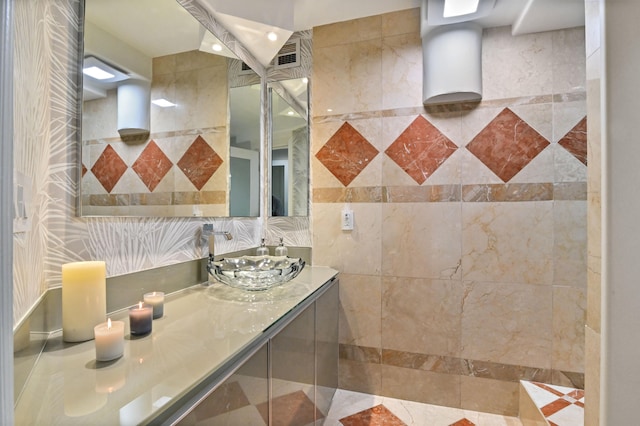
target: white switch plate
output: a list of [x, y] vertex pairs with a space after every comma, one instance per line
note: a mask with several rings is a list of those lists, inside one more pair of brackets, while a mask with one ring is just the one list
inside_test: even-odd
[[342, 230], [346, 230], [349, 231], [354, 229], [354, 214], [352, 210], [350, 209], [344, 209], [343, 211], [342, 209], [341, 224]]

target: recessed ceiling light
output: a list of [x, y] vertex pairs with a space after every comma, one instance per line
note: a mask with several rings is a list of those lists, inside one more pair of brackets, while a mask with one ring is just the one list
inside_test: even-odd
[[287, 115], [292, 116], [295, 114], [293, 111], [289, 111], [288, 110]]
[[307, 79], [306, 77], [302, 79], [302, 82], [305, 84], [309, 83], [308, 82], [308, 77]]
[[163, 98], [161, 98], [159, 99], [152, 100], [152, 103], [156, 105], [164, 108], [169, 107], [173, 107], [177, 105]]
[[478, 10], [479, 0], [445, 0], [443, 14], [445, 18], [465, 15], [474, 13]]
[[330, 107], [328, 110], [327, 108], [327, 112], [332, 112], [333, 111]]
[[103, 70], [100, 68], [96, 66], [90, 66], [92, 67], [83, 68], [83, 73], [91, 77], [99, 80], [103, 80], [110, 79], [115, 77], [115, 75]]
[[220, 44], [216, 43], [215, 42], [212, 46], [212, 50], [218, 52], [222, 51], [222, 46]]
[[268, 39], [271, 41], [276, 41], [278, 38], [277, 34], [274, 32], [269, 32], [267, 35]]

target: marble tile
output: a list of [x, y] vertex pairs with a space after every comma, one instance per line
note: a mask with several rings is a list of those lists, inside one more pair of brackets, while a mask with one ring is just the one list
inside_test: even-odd
[[340, 278], [340, 305], [339, 328], [339, 342], [345, 344], [381, 348], [381, 277], [366, 275], [353, 275], [341, 273]]
[[296, 424], [302, 424], [300, 425], [310, 424], [317, 419], [321, 419], [323, 416], [321, 412], [314, 408], [314, 404], [303, 391], [298, 391], [293, 393], [279, 396], [272, 399], [271, 404], [271, 414], [272, 422], [269, 422], [269, 408], [267, 402], [258, 405], [257, 408], [265, 422], [271, 424], [281, 426], [286, 426]]
[[379, 231], [381, 228], [382, 204], [360, 203], [349, 204], [354, 213], [354, 231], [341, 231], [341, 213], [344, 205], [340, 204], [315, 203], [312, 222], [313, 244], [313, 263], [332, 267], [346, 274], [377, 275], [381, 273], [382, 256], [381, 247], [381, 236]]
[[588, 178], [587, 174], [588, 170], [585, 164], [583, 163], [574, 155], [558, 144], [554, 144], [552, 147], [554, 151], [554, 178], [555, 182], [587, 182]]
[[187, 178], [192, 182], [196, 189], [200, 190], [223, 163], [222, 159], [201, 136], [198, 136], [189, 147], [178, 162], [177, 165]]
[[573, 155], [586, 166], [587, 164], [587, 121], [585, 116], [581, 121], [576, 124], [567, 134], [562, 137], [558, 143], [560, 145]]
[[553, 200], [554, 189], [552, 184], [530, 183], [511, 183], [507, 184], [462, 185], [462, 200], [466, 202], [502, 202], [509, 201], [513, 202], [532, 201], [542, 201]]
[[428, 185], [430, 186], [412, 187], [403, 187], [401, 186], [385, 187], [384, 198], [384, 202], [392, 203], [415, 202], [450, 202], [461, 201], [461, 196], [460, 185]]
[[587, 298], [586, 321], [586, 325], [598, 333], [600, 333], [602, 319], [601, 310], [602, 298], [601, 294], [602, 290], [601, 257], [589, 256], [588, 259], [587, 286]]
[[506, 108], [467, 144], [466, 148], [480, 160], [506, 183], [521, 170], [549, 144], [547, 140], [511, 110]]
[[[550, 93], [553, 83], [553, 45], [551, 32], [546, 32], [512, 36], [509, 26], [484, 29], [483, 35], [483, 57], [482, 61], [483, 75], [483, 99], [487, 100], [520, 96], [542, 95]], [[503, 65], [508, 62], [508, 66]]]
[[409, 107], [422, 104], [422, 90], [415, 90], [422, 86], [422, 64], [423, 56], [421, 39], [419, 30], [399, 35], [385, 37], [382, 42], [382, 109]]
[[341, 359], [339, 361], [339, 389], [375, 394], [381, 394], [382, 390], [382, 364], [366, 363]]
[[387, 408], [381, 404], [340, 419], [340, 423], [345, 426], [363, 426], [367, 425], [374, 426], [406, 426], [406, 424], [396, 416]]
[[549, 201], [519, 203], [462, 203], [462, 272], [464, 280], [485, 281], [499, 283], [520, 283], [550, 285], [553, 281], [553, 202]]
[[382, 395], [399, 399], [406, 399], [430, 404], [443, 405], [449, 407], [460, 407], [460, 376], [436, 373], [420, 370], [415, 370], [384, 365], [382, 365]]
[[362, 203], [378, 203], [384, 201], [384, 188], [380, 187], [351, 187], [343, 188], [313, 188], [313, 203], [343, 203], [347, 202]]
[[576, 287], [584, 289], [587, 284], [587, 205], [586, 201], [555, 201], [553, 207], [553, 241], [554, 272], [553, 281], [554, 285], [560, 285]]
[[[322, 96], [314, 97], [314, 115], [324, 115], [329, 109], [332, 114], [340, 114], [380, 110], [382, 106], [382, 42], [380, 38], [346, 44], [342, 44], [326, 47], [316, 43], [316, 37], [314, 33], [314, 49], [313, 56], [314, 77], [312, 81], [312, 93], [322, 93]], [[348, 31], [345, 25], [343, 30], [337, 32]]]
[[419, 34], [420, 30], [420, 8], [412, 8], [383, 14], [381, 17], [382, 19], [382, 36], [385, 37], [403, 34]]
[[382, 208], [382, 260], [382, 273], [386, 276], [425, 278], [444, 279], [452, 279], [460, 277], [460, 238], [461, 232], [460, 203], [444, 203], [418, 203], [384, 204]]
[[600, 379], [601, 375], [600, 371], [601, 335], [588, 326], [585, 329], [585, 369], [587, 373], [585, 376], [585, 398], [588, 402], [585, 406], [585, 425], [600, 425], [600, 416], [599, 407], [601, 398]]
[[352, 126], [347, 122], [342, 125], [336, 132], [316, 154], [315, 156], [344, 186], [348, 186], [380, 152], [361, 134]]
[[554, 184], [553, 199], [559, 201], [573, 201], [580, 200], [587, 201], [587, 183], [583, 181], [581, 182], [566, 182], [558, 183]]
[[111, 192], [119, 180], [127, 169], [127, 165], [113, 148], [111, 145], [107, 145], [91, 168], [92, 173], [101, 184], [107, 192]]
[[136, 161], [133, 163], [132, 168], [144, 183], [152, 193], [173, 166], [173, 164], [152, 139], [146, 146]]
[[569, 287], [553, 287], [553, 342], [552, 365], [554, 369], [578, 372], [584, 372], [585, 328], [586, 290]]
[[313, 30], [313, 38], [314, 48], [323, 48], [329, 46], [334, 46], [348, 43], [352, 43], [374, 39], [379, 39], [382, 35], [382, 25], [383, 15], [377, 15], [369, 17], [315, 27]]
[[461, 379], [461, 407], [465, 409], [485, 412], [507, 416], [518, 416], [519, 388], [517, 382], [508, 382], [468, 376], [463, 376]]
[[454, 281], [384, 277], [382, 283], [382, 348], [424, 354], [458, 356], [460, 349], [460, 317], [462, 301], [462, 288], [459, 281]]
[[466, 288], [463, 303], [462, 322], [461, 357], [477, 360], [550, 369], [553, 338], [548, 331], [552, 329], [552, 294], [551, 287], [508, 283], [503, 284], [472, 282], [466, 284]]
[[418, 116], [398, 137], [384, 152], [390, 158], [419, 184], [423, 184], [432, 173], [454, 153], [458, 147], [422, 116]]
[[585, 83], [586, 79], [585, 70], [586, 68], [585, 63], [586, 59], [585, 50], [585, 27], [579, 27], [577, 28], [565, 29], [552, 32], [552, 46], [553, 50], [552, 63], [553, 84], [552, 87], [553, 93], [560, 93], [582, 91], [585, 89]]
[[345, 344], [339, 344], [339, 357], [342, 359], [360, 362], [378, 364], [382, 362], [381, 349], [379, 348], [368, 347]]

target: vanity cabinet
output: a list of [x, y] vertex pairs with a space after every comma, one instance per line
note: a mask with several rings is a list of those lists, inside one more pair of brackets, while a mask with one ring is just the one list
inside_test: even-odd
[[190, 403], [177, 410], [179, 420], [165, 423], [184, 426], [201, 424], [214, 425], [305, 425], [320, 424], [327, 414], [338, 383], [338, 310], [339, 300], [338, 279], [328, 283], [307, 301], [291, 311], [264, 332], [265, 336], [260, 346], [252, 351], [251, 355], [239, 361], [224, 381], [211, 383], [206, 394], [194, 403]]

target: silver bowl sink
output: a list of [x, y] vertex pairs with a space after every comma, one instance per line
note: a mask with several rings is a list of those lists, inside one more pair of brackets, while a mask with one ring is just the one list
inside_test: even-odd
[[300, 258], [292, 258], [285, 256], [245, 256], [233, 258], [226, 258], [215, 261], [209, 261], [207, 267], [209, 274], [219, 281], [229, 286], [241, 289], [253, 291], [265, 290], [282, 284], [289, 281], [297, 276], [304, 267], [306, 263]]

